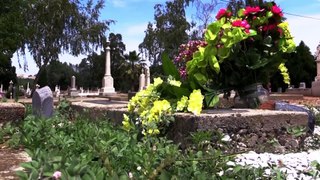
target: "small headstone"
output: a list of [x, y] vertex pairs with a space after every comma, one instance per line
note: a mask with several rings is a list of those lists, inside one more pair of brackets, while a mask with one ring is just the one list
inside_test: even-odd
[[48, 118], [52, 116], [53, 112], [53, 94], [51, 90], [48, 86], [45, 86], [45, 87], [38, 89], [35, 90], [32, 97], [32, 104], [33, 114], [36, 116]]
[[304, 82], [300, 82], [299, 87], [299, 89], [306, 89], [306, 83]]

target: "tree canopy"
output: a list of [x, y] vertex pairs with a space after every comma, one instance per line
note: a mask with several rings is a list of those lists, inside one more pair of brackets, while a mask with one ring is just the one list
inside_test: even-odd
[[99, 20], [100, 11], [104, 4], [104, 0], [89, 0], [85, 1], [79, 0], [17, 0], [3, 0], [5, 1], [0, 8], [0, 26], [1, 30], [0, 39], [0, 58], [11, 58], [13, 53], [19, 49], [21, 53], [30, 52], [35, 62], [39, 69], [35, 82], [39, 79], [40, 72], [52, 61], [57, 60], [60, 53], [68, 53], [76, 56], [80, 54], [88, 54], [93, 52], [105, 42], [105, 32], [112, 20]]

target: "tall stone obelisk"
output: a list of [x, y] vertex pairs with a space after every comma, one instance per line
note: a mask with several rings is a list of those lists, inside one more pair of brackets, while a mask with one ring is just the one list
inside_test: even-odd
[[315, 81], [312, 82], [311, 92], [312, 96], [320, 96], [320, 45], [318, 45], [317, 50], [316, 56], [317, 54], [316, 60], [317, 76], [315, 77]]
[[105, 73], [104, 77], [102, 81], [102, 92], [100, 92], [100, 95], [106, 95], [115, 93], [115, 90], [113, 84], [113, 77], [111, 75], [111, 67], [110, 51], [109, 42], [107, 42], [106, 53], [106, 58]]

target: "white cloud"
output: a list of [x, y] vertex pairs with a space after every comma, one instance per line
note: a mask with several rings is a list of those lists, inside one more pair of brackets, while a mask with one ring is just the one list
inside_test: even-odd
[[110, 3], [115, 7], [121, 7], [119, 8], [123, 7], [127, 7], [125, 6], [127, 5], [125, 0], [110, 0]]

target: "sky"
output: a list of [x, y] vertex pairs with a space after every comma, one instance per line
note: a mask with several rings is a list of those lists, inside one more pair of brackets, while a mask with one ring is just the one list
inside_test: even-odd
[[[115, 20], [115, 23], [110, 25], [110, 30], [106, 32], [107, 34], [112, 33], [119, 33], [122, 35], [123, 41], [126, 45], [126, 52], [137, 50], [138, 52], [138, 46], [143, 40], [148, 22], [154, 22], [154, 8], [155, 4], [164, 4], [166, 0], [105, 0], [105, 6], [101, 11], [101, 19], [104, 20], [110, 19]], [[286, 17], [290, 27], [291, 32], [297, 45], [303, 40], [310, 49], [311, 53], [314, 54], [320, 41], [320, 0], [310, 0], [306, 1], [298, 0], [274, 0], [283, 10], [285, 18]], [[17, 74], [33, 75], [37, 73], [38, 69], [30, 55], [26, 55], [25, 58], [28, 64], [28, 71], [24, 71], [23, 68], [19, 68], [17, 55], [15, 54], [12, 60], [13, 66], [15, 66]], [[66, 54], [62, 54], [59, 58], [61, 62], [66, 62], [74, 64], [78, 64], [87, 55], [81, 55], [76, 57]], [[186, 14], [188, 20], [192, 20], [192, 15], [195, 11], [195, 7], [191, 5], [187, 10]], [[227, 4], [223, 1], [218, 0], [220, 3], [219, 7], [223, 7]], [[216, 13], [219, 9], [218, 7], [215, 12], [213, 12], [212, 17], [215, 17]], [[20, 56], [21, 63], [23, 64], [24, 59]], [[210, 1], [212, 0], [203, 0], [203, 2]]]

